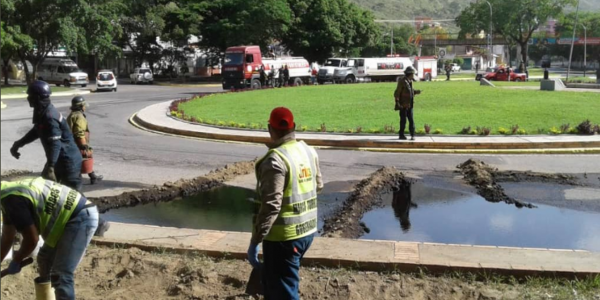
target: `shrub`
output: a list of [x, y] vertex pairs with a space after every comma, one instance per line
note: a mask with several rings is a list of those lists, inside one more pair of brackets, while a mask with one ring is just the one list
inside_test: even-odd
[[238, 127], [238, 124], [236, 122], [232, 121], [231, 120], [228, 124], [229, 127]]
[[578, 132], [576, 128], [570, 128], [569, 132], [567, 133], [572, 134], [578, 134]]
[[594, 127], [594, 131], [599, 134], [600, 134], [600, 124], [596, 124]]
[[304, 132], [308, 130], [308, 126], [301, 126], [300, 128], [302, 132]]
[[197, 121], [197, 118], [195, 117], [190, 117], [190, 121], [194, 123], [198, 122]]
[[423, 129], [417, 129], [416, 132], [417, 135], [423, 135], [425, 134], [425, 130]]
[[238, 128], [247, 128], [247, 125], [244, 123], [239, 123], [238, 126]]
[[469, 133], [471, 130], [471, 126], [466, 126], [468, 127], [463, 127], [461, 131], [460, 130], [460, 134], [469, 134]]
[[517, 134], [522, 135], [526, 135], [527, 133], [528, 132], [524, 129], [519, 129], [517, 133]]
[[431, 130], [431, 125], [429, 124], [424, 124], [424, 129], [426, 134], [429, 134]]
[[519, 129], [519, 125], [518, 124], [516, 125], [511, 126], [511, 132], [513, 135], [517, 134]]
[[537, 133], [540, 134], [547, 134], [548, 132], [546, 129], [542, 128], [538, 128]]
[[586, 120], [578, 125], [577, 128], [579, 134], [589, 135], [593, 135], [595, 131], [595, 129], [591, 122], [588, 120]]
[[259, 125], [255, 123], [253, 123], [249, 126], [253, 129], [258, 129], [259, 127]]
[[356, 133], [362, 133], [363, 129], [361, 126], [358, 126], [356, 129]]
[[504, 135], [508, 134], [509, 130], [508, 132], [508, 129], [501, 127], [498, 129], [498, 133]]
[[263, 123], [259, 123], [259, 129], [263, 130], [262, 129], [264, 128], [264, 124]]
[[560, 127], [561, 134], [562, 133], [568, 133], [571, 127], [570, 124], [562, 124]]
[[371, 133], [378, 134], [376, 133], [381, 133], [381, 130], [378, 128], [372, 128], [368, 131]]
[[553, 126], [554, 127], [550, 128], [549, 132], [552, 134], [557, 135], [562, 133], [561, 129], [559, 129]]
[[491, 130], [490, 128], [486, 127], [477, 127], [477, 131], [479, 135], [486, 136], [488, 136], [490, 134]]
[[469, 133], [471, 135], [477, 135], [478, 133], [476, 129], [472, 129]]
[[320, 131], [323, 132], [327, 132], [327, 128], [325, 124], [326, 123], [322, 123], [320, 126]]
[[355, 132], [354, 129], [349, 129], [345, 132], [352, 134]]
[[338, 128], [333, 128], [332, 132], [335, 132], [333, 133], [338, 132]]
[[176, 117], [178, 113], [178, 112], [173, 110], [170, 112], [171, 116]]
[[392, 125], [384, 125], [384, 133], [394, 133], [395, 131], [394, 126]]
[[435, 129], [434, 134], [443, 134], [443, 130], [438, 128], [439, 129]]
[[217, 121], [217, 125], [220, 126], [224, 126], [227, 124], [223, 121]]

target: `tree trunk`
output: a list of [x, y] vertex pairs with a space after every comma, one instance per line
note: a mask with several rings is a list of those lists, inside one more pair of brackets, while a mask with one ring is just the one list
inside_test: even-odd
[[4, 83], [7, 87], [9, 83], [8, 80], [8, 71], [10, 60], [10, 58], [3, 58], [3, 63], [2, 70], [4, 77]]
[[521, 71], [527, 73], [528, 65], [528, 59], [527, 55], [528, 51], [528, 45], [527, 41], [523, 42], [520, 42], [521, 50], [521, 56], [524, 67]]

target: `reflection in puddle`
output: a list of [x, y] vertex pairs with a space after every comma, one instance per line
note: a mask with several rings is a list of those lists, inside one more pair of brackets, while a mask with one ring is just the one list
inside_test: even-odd
[[395, 192], [383, 196], [383, 207], [365, 214], [363, 220], [371, 232], [361, 238], [370, 239], [427, 242], [455, 244], [465, 244], [564, 249], [579, 249], [600, 251], [600, 237], [597, 233], [600, 226], [600, 213], [584, 212], [541, 205], [536, 209], [518, 209], [513, 206], [500, 203], [490, 203], [477, 195], [435, 188], [418, 183], [413, 185], [405, 185]]

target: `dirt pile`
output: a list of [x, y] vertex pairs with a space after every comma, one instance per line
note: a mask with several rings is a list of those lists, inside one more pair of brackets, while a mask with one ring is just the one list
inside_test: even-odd
[[[112, 249], [101, 247], [90, 247], [76, 273], [76, 291], [78, 300], [175, 300], [208, 299], [244, 300], [257, 299], [243, 293], [252, 268], [247, 262], [238, 260], [212, 260], [204, 257], [192, 255], [172, 255], [144, 252], [137, 249]], [[301, 280], [300, 289], [302, 299], [355, 300], [363, 299], [384, 300], [400, 299], [417, 300], [441, 299], [445, 300], [516, 299], [572, 299], [595, 300], [600, 298], [598, 290], [588, 283], [578, 282], [576, 286], [567, 282], [548, 282], [548, 286], [538, 286], [515, 282], [510, 284], [504, 283], [493, 275], [487, 274], [489, 281], [477, 281], [474, 276], [445, 276], [435, 277], [424, 274], [409, 274], [366, 272], [343, 269], [327, 269], [307, 266], [300, 269]], [[20, 300], [36, 299], [33, 293], [33, 280], [36, 276], [34, 267], [26, 267], [20, 275], [2, 278], [1, 299]]]
[[508, 204], [514, 204], [516, 207], [523, 208], [521, 207], [534, 208], [535, 206], [529, 203], [524, 203], [506, 195], [503, 188], [498, 184], [495, 175], [498, 171], [497, 169], [487, 165], [483, 162], [475, 159], [469, 159], [469, 160], [457, 166], [467, 182], [476, 188], [479, 194], [488, 201], [496, 203], [499, 202], [504, 202]]
[[208, 175], [191, 179], [182, 179], [175, 182], [168, 182], [160, 186], [155, 186], [152, 188], [132, 192], [128, 192], [115, 196], [94, 198], [90, 198], [98, 207], [100, 212], [103, 213], [109, 210], [124, 207], [131, 207], [143, 204], [162, 202], [166, 202], [183, 197], [189, 196], [221, 186], [225, 182], [239, 176], [248, 174], [254, 171], [254, 161], [247, 161], [227, 165], [221, 168], [211, 171]]
[[19, 179], [21, 177], [30, 176], [34, 175], [34, 173], [30, 171], [20, 170], [7, 170], [2, 172], [0, 176], [0, 179], [3, 180], [7, 181]]
[[356, 185], [355, 189], [345, 202], [341, 209], [325, 220], [321, 235], [325, 237], [348, 238], [358, 238], [370, 230], [360, 221], [365, 213], [370, 211], [373, 207], [381, 204], [381, 194], [398, 186], [405, 181], [404, 175], [393, 167], [385, 167], [380, 169]]
[[563, 174], [557, 174], [539, 173], [528, 171], [495, 171], [494, 174], [496, 181], [501, 182], [536, 182], [557, 184], [564, 185], [581, 186], [582, 184], [578, 182], [577, 178], [575, 176]]

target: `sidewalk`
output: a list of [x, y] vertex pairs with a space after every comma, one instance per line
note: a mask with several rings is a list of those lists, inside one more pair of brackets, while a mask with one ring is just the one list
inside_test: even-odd
[[[323, 133], [306, 133], [298, 132], [297, 138], [304, 141], [313, 146], [378, 151], [444, 153], [600, 153], [600, 135], [586, 136], [569, 135], [555, 136], [548, 135], [532, 136], [490, 136], [486, 137], [472, 136], [449, 136], [439, 135], [417, 136], [416, 141], [401, 141], [394, 135], [341, 134]], [[269, 134], [264, 131], [260, 131], [237, 129], [230, 129], [191, 123], [175, 119], [167, 115], [170, 101], [146, 107], [131, 118], [131, 123], [143, 129], [156, 132], [203, 139], [250, 143], [265, 143], [269, 141]]]
[[[344, 267], [372, 271], [388, 271], [397, 270], [405, 272], [414, 272], [424, 267], [430, 273], [442, 273], [452, 271], [491, 272], [518, 277], [529, 276], [539, 276], [582, 277], [600, 274], [600, 253], [575, 250], [536, 249], [487, 246], [457, 245], [369, 240], [358, 240], [327, 238], [316, 238], [311, 248], [304, 259], [305, 265], [316, 264], [328, 267]], [[179, 253], [200, 252], [212, 257], [245, 259], [247, 247], [251, 237], [250, 233], [184, 229], [131, 224], [111, 223], [111, 228], [102, 239], [95, 238], [94, 243], [102, 245], [124, 247], [134, 247], [151, 251], [170, 251]]]

